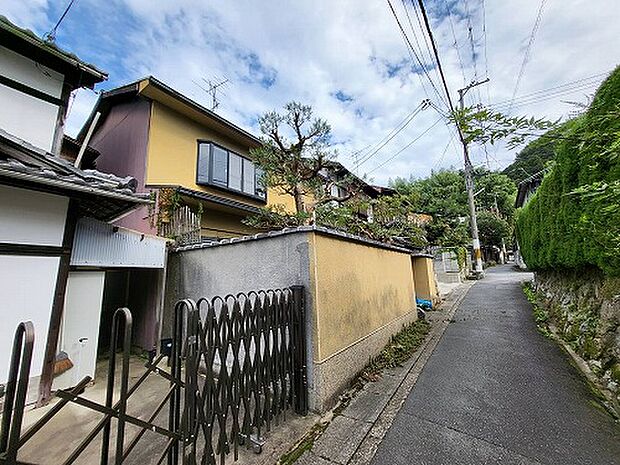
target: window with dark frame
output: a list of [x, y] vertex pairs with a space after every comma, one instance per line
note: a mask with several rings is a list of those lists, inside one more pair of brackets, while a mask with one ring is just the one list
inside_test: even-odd
[[266, 190], [262, 181], [263, 173], [251, 160], [211, 142], [202, 142], [198, 141], [198, 154], [196, 183], [200, 185], [212, 185], [266, 201]]

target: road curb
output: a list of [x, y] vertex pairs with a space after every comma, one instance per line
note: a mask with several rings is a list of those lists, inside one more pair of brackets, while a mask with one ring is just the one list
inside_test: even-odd
[[[470, 280], [452, 291], [442, 305], [442, 310], [437, 312], [429, 312], [427, 316], [434, 324], [429, 336], [423, 344], [403, 366], [393, 371], [390, 376], [368, 385], [371, 389], [360, 391], [349, 405], [336, 416], [310, 449], [304, 453], [296, 463], [300, 465], [321, 465], [328, 464], [351, 465], [362, 465], [369, 464], [375, 454], [377, 449], [442, 336], [453, 317], [459, 305], [475, 282]], [[354, 402], [375, 406], [382, 398], [386, 402], [381, 410], [369, 418], [360, 416], [358, 411], [352, 414]], [[381, 392], [380, 397], [372, 397]]]
[[399, 411], [429, 359], [454, 316], [460, 304], [476, 281], [468, 281], [461, 287], [455, 289], [450, 297], [455, 297], [444, 310], [445, 315], [431, 332], [431, 336], [419, 350], [416, 355], [417, 359], [405, 375], [403, 380], [394, 393], [392, 397], [352, 457], [346, 465], [364, 465], [369, 464], [375, 455], [379, 445], [390, 427]]

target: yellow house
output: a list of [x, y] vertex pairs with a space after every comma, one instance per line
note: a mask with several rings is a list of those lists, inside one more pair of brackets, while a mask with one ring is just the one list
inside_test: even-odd
[[[88, 145], [101, 154], [92, 162], [100, 170], [114, 173], [120, 176], [134, 176], [138, 182], [138, 191], [151, 192], [157, 197], [157, 210], [142, 208], [121, 219], [117, 224], [132, 229], [155, 234], [170, 230], [171, 222], [191, 223], [202, 238], [233, 237], [257, 232], [242, 223], [244, 218], [259, 211], [262, 206], [280, 204], [288, 211], [294, 211], [294, 202], [291, 196], [262, 188], [260, 180], [260, 170], [251, 159], [250, 150], [261, 145], [258, 138], [152, 77], [147, 78], [103, 93], [77, 139], [83, 140], [92, 126], [92, 136]], [[173, 213], [184, 205], [189, 206], [178, 215]]]

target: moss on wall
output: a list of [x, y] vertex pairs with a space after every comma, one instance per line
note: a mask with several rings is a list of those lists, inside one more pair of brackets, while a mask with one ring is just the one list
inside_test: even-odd
[[548, 318], [545, 324], [553, 324], [558, 336], [568, 343], [579, 355], [589, 362], [591, 368], [601, 379], [606, 387], [617, 395], [620, 394], [620, 279], [610, 278], [594, 266], [577, 270], [550, 270], [536, 272], [535, 287], [539, 303], [544, 309]]

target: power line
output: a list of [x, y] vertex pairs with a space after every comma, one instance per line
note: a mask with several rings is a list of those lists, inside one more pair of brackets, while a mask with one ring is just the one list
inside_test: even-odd
[[392, 14], [395, 19], [403, 37], [406, 43], [407, 49], [413, 52], [413, 56], [428, 79], [436, 94], [444, 103], [446, 103], [441, 94], [437, 89], [427, 70], [410, 41], [396, 13], [390, 0], [386, 0]]
[[[417, 56], [421, 57], [421, 61], [426, 61], [426, 57], [424, 55], [423, 50], [421, 46], [415, 29], [412, 23], [409, 11], [406, 5], [405, 0], [401, 0], [407, 19], [409, 25], [417, 48], [415, 52]], [[418, 73], [416, 73], [419, 79], [426, 96], [426, 97], [430, 99], [423, 80], [421, 75]], [[413, 57], [406, 40], [405, 39], [405, 44], [408, 50], [409, 54], [413, 61]], [[432, 58], [429, 53], [430, 61], [432, 64]], [[406, 38], [406, 35], [403, 31], [403, 37]], [[424, 68], [428, 72], [425, 65]], [[430, 81], [430, 74], [428, 77]]]
[[372, 173], [380, 168], [384, 166], [395, 158], [421, 138], [440, 122], [444, 119], [441, 117], [437, 120], [430, 126], [415, 138], [387, 159], [379, 165], [374, 168], [367, 173], [368, 175]]
[[[543, 10], [547, 0], [541, 0], [536, 19], [529, 38], [528, 43], [526, 48], [518, 75], [514, 90], [513, 89], [512, 100], [514, 100], [517, 93], [522, 78], [524, 74], [525, 68], [530, 58], [531, 53], [531, 49], [535, 39], [536, 33], [539, 28], [542, 16]], [[508, 112], [510, 113], [512, 106], [509, 106]]]
[[[479, 77], [478, 72], [477, 65], [477, 61], [476, 44], [475, 44], [472, 20], [471, 21], [472, 16], [469, 8], [469, 4], [467, 0], [465, 0], [464, 3], [466, 18], [467, 20], [468, 38], [470, 45], [470, 49], [473, 68], [474, 74], [472, 81], [477, 81]], [[475, 88], [475, 92], [478, 96], [478, 103], [482, 101], [479, 88]]]
[[[416, 30], [412, 22], [408, 7], [407, 8], [406, 0], [401, 0], [406, 16], [409, 25], [411, 30], [420, 56], [426, 61], [427, 56], [424, 56], [423, 49], [421, 45], [417, 35]], [[427, 53], [430, 60], [432, 63], [432, 57], [428, 48], [426, 48]], [[423, 39], [426, 39], [422, 32]], [[417, 12], [414, 7], [414, 12], [418, 13]]]
[[461, 55], [460, 50], [456, 36], [454, 27], [452, 19], [452, 13], [449, 0], [444, 0], [444, 3], [447, 9], [448, 14], [448, 18], [452, 36], [454, 40], [453, 45], [456, 51], [459, 64], [463, 79], [463, 84], [465, 85], [467, 84], [467, 80]]
[[574, 87], [552, 91], [546, 94], [543, 94], [527, 97], [513, 101], [509, 103], [501, 103], [489, 105], [496, 110], [508, 110], [506, 109], [527, 105], [531, 105], [536, 104], [553, 99], [589, 89], [593, 89], [599, 86], [600, 82], [593, 82]]
[[522, 94], [516, 98], [498, 102], [491, 104], [491, 106], [503, 106], [508, 105], [512, 102], [517, 102], [525, 99], [539, 96], [542, 97], [549, 94], [554, 91], [565, 91], [578, 90], [582, 87], [587, 87], [593, 85], [598, 85], [602, 79], [608, 75], [609, 71], [567, 82], [562, 84], [524, 94]]
[[[424, 27], [417, 8], [413, 0], [410, 0], [413, 8], [420, 31], [424, 40], [424, 44], [428, 55], [431, 62], [433, 62], [433, 57], [427, 36], [424, 32], [425, 28]], [[436, 68], [434, 66], [433, 69], [437, 78], [440, 79]]]
[[411, 113], [389, 133], [375, 145], [376, 149], [375, 147], [370, 153], [363, 156], [361, 160], [358, 161], [354, 168], [356, 169], [360, 166], [365, 163], [378, 153], [384, 146], [388, 143], [399, 133], [407, 127], [418, 113], [425, 109], [428, 104], [426, 100], [425, 100], [416, 107], [412, 113]]
[[[483, 31], [482, 29], [483, 35], [484, 51], [485, 73], [485, 77], [488, 78], [489, 76], [488, 56], [487, 45], [488, 41], [486, 19], [486, 11], [485, 0], [481, 0], [482, 17], [483, 27]], [[486, 86], [487, 99], [487, 103], [490, 103], [490, 86]]]
[[431, 167], [431, 172], [433, 171], [440, 165], [444, 158], [450, 146], [454, 139], [454, 135], [455, 134], [451, 133], [451, 136], [439, 159], [434, 163], [432, 169]]
[[[426, 30], [430, 39], [434, 55], [437, 65], [443, 86], [447, 98], [448, 104], [449, 109], [451, 114], [454, 114], [454, 108], [443, 70], [430, 24], [428, 18], [424, 5], [422, 0], [418, 0], [419, 6], [423, 16]], [[459, 137], [463, 142], [464, 138], [460, 128], [457, 124], [457, 129]]]
[[478, 80], [477, 63], [477, 58], [475, 50], [475, 43], [473, 35], [473, 28], [471, 18], [471, 12], [470, 12], [467, 0], [464, 3], [467, 22], [468, 38], [470, 45], [470, 50], [472, 59], [472, 63], [474, 70], [474, 80]]

